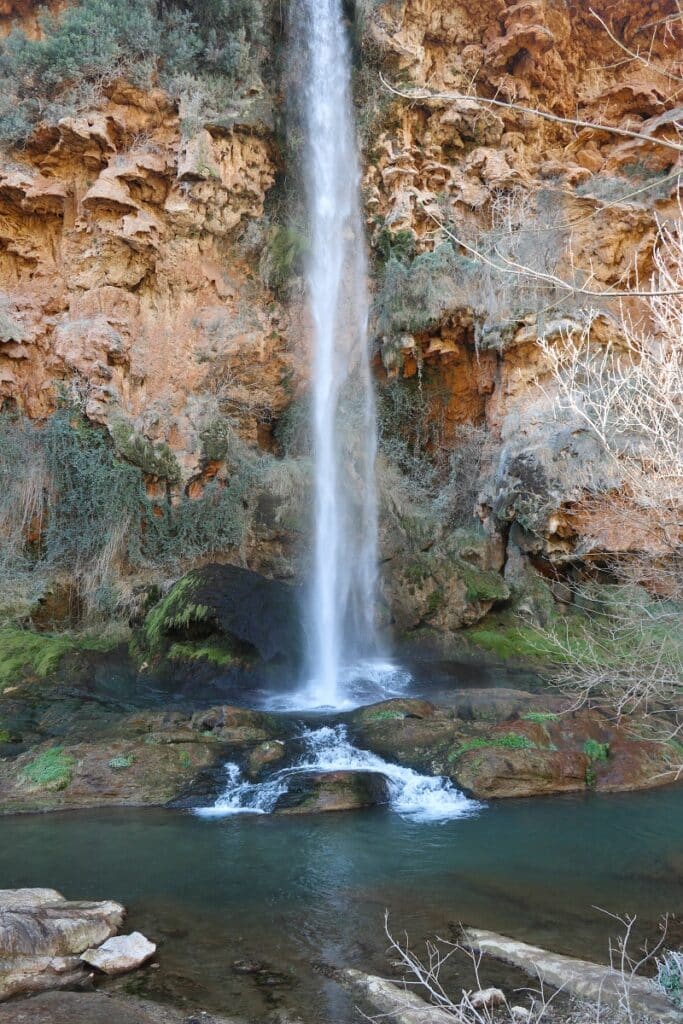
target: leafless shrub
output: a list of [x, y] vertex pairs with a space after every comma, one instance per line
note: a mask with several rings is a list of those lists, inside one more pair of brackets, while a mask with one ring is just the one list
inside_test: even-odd
[[[535, 1024], [657, 1024], [654, 1020], [636, 1009], [633, 1004], [633, 986], [647, 965], [655, 964], [666, 940], [666, 917], [662, 923], [662, 937], [652, 949], [636, 949], [634, 932], [636, 918], [629, 915], [606, 914], [620, 926], [620, 934], [609, 942], [609, 962], [615, 987], [610, 1006], [600, 997], [597, 1002], [572, 1002], [568, 1008], [560, 1008], [555, 1001], [562, 989], [551, 990], [544, 983], [540, 972], [535, 986], [516, 991], [514, 1004], [504, 995], [488, 1002], [480, 996], [491, 991], [483, 976], [484, 955], [471, 949], [465, 941], [453, 942], [439, 938], [426, 941], [424, 953], [417, 953], [411, 948], [407, 934], [399, 942], [390, 931], [388, 913], [385, 913], [385, 928], [392, 964], [403, 972], [406, 991], [415, 990], [442, 1016], [450, 1017], [457, 1024]], [[462, 988], [459, 995], [448, 990], [442, 978], [443, 967], [456, 955], [466, 958], [470, 972], [474, 978], [475, 987]], [[407, 1000], [406, 1010], [416, 1010]]]

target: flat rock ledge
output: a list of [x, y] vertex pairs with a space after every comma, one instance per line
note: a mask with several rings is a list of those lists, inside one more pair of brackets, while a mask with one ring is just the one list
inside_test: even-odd
[[113, 901], [69, 901], [57, 890], [41, 888], [0, 890], [0, 1002], [21, 995], [30, 995], [56, 989], [74, 988], [85, 982], [94, 967], [109, 973], [121, 973], [139, 966], [152, 956], [157, 948], [138, 933], [128, 936], [117, 936], [125, 916], [125, 907]]
[[[625, 992], [623, 976], [619, 972], [607, 966], [558, 954], [486, 930], [466, 929], [463, 944], [475, 951], [519, 967], [533, 977], [581, 1000], [617, 1007], [623, 1006]], [[651, 980], [641, 977], [628, 979], [628, 1001], [633, 1012], [646, 1015], [661, 1024], [683, 1024], [683, 1013], [675, 1008], [661, 993]]]

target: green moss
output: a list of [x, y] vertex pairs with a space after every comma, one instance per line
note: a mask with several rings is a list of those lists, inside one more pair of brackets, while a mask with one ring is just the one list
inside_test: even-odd
[[125, 770], [131, 767], [135, 760], [134, 755], [131, 754], [127, 755], [120, 755], [113, 758], [108, 762], [109, 768], [116, 771]]
[[548, 712], [530, 712], [521, 716], [523, 720], [538, 724], [543, 724], [557, 721], [559, 717], [556, 713]]
[[76, 762], [72, 756], [65, 753], [62, 747], [55, 747], [41, 753], [22, 770], [20, 777], [22, 782], [32, 788], [45, 788], [53, 790], [63, 790], [70, 784]]
[[583, 751], [592, 762], [597, 761], [606, 761], [609, 756], [609, 743], [601, 743], [592, 739], [589, 739], [584, 742]]
[[9, 731], [5, 729], [0, 729], [0, 744], [12, 743], [12, 739], [11, 735]]
[[189, 753], [185, 750], [181, 750], [179, 753], [179, 758], [180, 764], [183, 769], [189, 769], [192, 765], [192, 760]]
[[444, 604], [444, 596], [443, 591], [439, 589], [436, 589], [430, 593], [427, 602], [427, 614], [431, 616], [435, 614]]
[[416, 585], [422, 584], [431, 575], [431, 571], [429, 567], [425, 562], [418, 561], [414, 561], [407, 564], [403, 569], [402, 574], [405, 580]]
[[199, 582], [194, 573], [189, 573], [172, 587], [168, 593], [147, 615], [143, 628], [143, 635], [147, 648], [154, 652], [159, 651], [168, 633], [181, 628], [187, 628], [192, 622], [203, 622], [208, 618], [209, 609], [192, 601], [192, 597]]
[[117, 454], [127, 462], [141, 469], [146, 475], [165, 480], [173, 485], [181, 481], [180, 467], [174, 454], [166, 443], [155, 444], [140, 434], [135, 432], [131, 425], [123, 421], [119, 421], [111, 427], [111, 434]]
[[497, 619], [488, 619], [486, 625], [468, 629], [462, 634], [473, 644], [496, 655], [504, 660], [511, 659], [537, 660], [554, 664], [565, 664], [585, 656], [590, 650], [590, 646], [581, 626], [577, 623], [569, 633], [564, 635], [561, 642], [550, 633], [540, 631], [531, 626], [518, 624], [519, 620], [501, 616]]
[[373, 712], [367, 716], [367, 722], [376, 721], [401, 720], [405, 719], [406, 715], [402, 711], [384, 710]]
[[468, 601], [497, 601], [507, 599], [510, 595], [509, 588], [500, 574], [494, 571], [482, 569], [462, 559], [454, 559], [454, 571], [465, 584]]
[[523, 734], [511, 732], [500, 736], [484, 737], [476, 737], [465, 741], [455, 750], [450, 753], [448, 757], [449, 762], [453, 762], [468, 751], [486, 748], [519, 749], [537, 749], [536, 744]]
[[108, 651], [120, 641], [120, 637], [112, 633], [100, 635], [86, 634], [81, 635], [68, 633], [58, 634], [39, 633], [12, 627], [0, 628], [0, 691], [6, 687], [21, 680], [26, 675], [44, 678], [56, 671], [63, 657], [81, 651]]
[[226, 640], [217, 640], [212, 642], [188, 643], [174, 643], [169, 650], [168, 655], [169, 660], [176, 661], [207, 661], [214, 665], [221, 667], [228, 667], [237, 660], [233, 646]]

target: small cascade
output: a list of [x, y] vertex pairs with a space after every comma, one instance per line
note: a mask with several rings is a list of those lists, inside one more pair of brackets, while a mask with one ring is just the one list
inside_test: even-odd
[[358, 749], [351, 744], [345, 725], [335, 725], [304, 731], [300, 737], [304, 745], [304, 752], [295, 765], [277, 771], [263, 783], [252, 783], [244, 779], [238, 766], [232, 763], [226, 766], [228, 778], [226, 788], [213, 806], [195, 810], [198, 817], [217, 818], [246, 813], [268, 814], [275, 810], [279, 798], [287, 792], [290, 781], [298, 774], [309, 772], [363, 771], [380, 773], [387, 782], [390, 808], [404, 818], [416, 821], [444, 821], [473, 814], [482, 806], [465, 796], [443, 777], [423, 775], [411, 769], [389, 763], [371, 752]]

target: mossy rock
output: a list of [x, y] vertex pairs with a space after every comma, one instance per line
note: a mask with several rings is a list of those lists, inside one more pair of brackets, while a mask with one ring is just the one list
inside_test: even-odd
[[276, 812], [282, 814], [299, 814], [354, 810], [374, 806], [388, 802], [388, 790], [385, 778], [379, 773], [367, 771], [335, 771], [333, 772], [313, 772], [297, 773], [291, 777], [288, 791], [279, 798], [275, 808]]
[[266, 578], [241, 567], [214, 564], [192, 571], [177, 582], [166, 595], [148, 614], [142, 630], [141, 646], [152, 654], [169, 653], [171, 657], [183, 660], [205, 660], [225, 669], [236, 658], [259, 657], [265, 661], [291, 665], [299, 663], [304, 645], [299, 592], [293, 586]]

